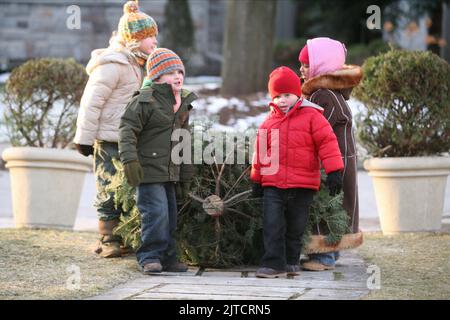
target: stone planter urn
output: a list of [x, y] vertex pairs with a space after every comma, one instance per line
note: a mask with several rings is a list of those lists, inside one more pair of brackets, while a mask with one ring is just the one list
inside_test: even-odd
[[10, 172], [12, 194], [13, 212], [16, 227], [72, 229], [75, 222], [84, 181], [85, 174], [92, 169], [92, 159], [84, 157], [72, 150], [28, 147], [13, 147], [5, 150], [2, 155]]
[[364, 166], [373, 180], [375, 194], [382, 231], [386, 235], [404, 232], [432, 231], [440, 231], [441, 228], [447, 178], [450, 173], [450, 157], [396, 157], [394, 158], [372, 158], [365, 161]]

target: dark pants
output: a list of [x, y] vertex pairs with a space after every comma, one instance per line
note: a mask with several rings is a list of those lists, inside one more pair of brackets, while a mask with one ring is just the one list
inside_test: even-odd
[[137, 204], [141, 217], [141, 245], [136, 253], [137, 259], [142, 268], [146, 263], [159, 262], [165, 265], [169, 265], [177, 261], [176, 245], [174, 235], [177, 223], [177, 208], [176, 201], [175, 186], [173, 182], [167, 182], [165, 183], [148, 183], [139, 185], [137, 189]]
[[281, 189], [274, 187], [264, 187], [263, 207], [264, 217], [263, 223], [264, 243], [265, 252], [261, 264], [263, 267], [267, 267], [278, 270], [286, 270], [286, 264], [298, 264], [300, 259], [302, 238], [308, 221], [309, 213], [309, 209], [312, 202], [315, 191], [310, 189], [295, 188], [289, 189]]

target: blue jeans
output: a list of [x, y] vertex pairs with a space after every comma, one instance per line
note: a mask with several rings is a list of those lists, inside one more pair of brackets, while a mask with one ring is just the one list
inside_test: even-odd
[[301, 243], [308, 219], [309, 215], [309, 209], [312, 202], [315, 191], [310, 189], [295, 188], [289, 189], [281, 189], [274, 187], [264, 187], [263, 210], [263, 228], [264, 246], [265, 252], [261, 264], [262, 267], [268, 267], [277, 270], [286, 270], [286, 264], [298, 264], [301, 251]]
[[334, 266], [336, 261], [338, 260], [340, 255], [338, 251], [334, 252], [324, 253], [312, 254], [308, 254], [309, 260], [311, 261], [313, 260], [325, 265], [330, 266]]
[[174, 182], [166, 182], [164, 183], [152, 183], [140, 184], [137, 189], [137, 204], [141, 217], [141, 244], [136, 253], [138, 262], [142, 267], [148, 263], [159, 262], [164, 265], [169, 265], [177, 261], [176, 243], [174, 237], [177, 221], [177, 211], [175, 187]]

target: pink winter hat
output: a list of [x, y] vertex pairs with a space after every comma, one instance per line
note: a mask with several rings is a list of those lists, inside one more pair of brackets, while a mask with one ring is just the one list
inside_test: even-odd
[[[311, 78], [325, 74], [331, 73], [340, 69], [344, 66], [345, 63], [347, 50], [344, 44], [336, 40], [325, 37], [321, 37], [319, 38], [315, 38], [307, 41], [306, 49], [307, 47], [309, 62], [309, 74]], [[305, 52], [302, 56], [306, 56]], [[300, 61], [301, 52], [299, 58]]]

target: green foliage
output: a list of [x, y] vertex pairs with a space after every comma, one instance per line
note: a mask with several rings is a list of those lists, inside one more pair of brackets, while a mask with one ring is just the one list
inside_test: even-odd
[[357, 125], [359, 138], [371, 155], [380, 157], [423, 156], [439, 154], [450, 150], [450, 95], [449, 91], [450, 83], [450, 65], [431, 52], [416, 52], [402, 51], [394, 49], [386, 53], [368, 59], [363, 67], [365, 76], [362, 82], [354, 91], [354, 96], [366, 106], [367, 110], [360, 114]]
[[141, 232], [140, 224], [141, 224], [139, 211], [136, 205], [136, 190], [128, 184], [125, 176], [122, 163], [118, 159], [113, 159], [114, 168], [118, 171], [115, 175], [108, 177], [111, 181], [110, 185], [106, 188], [106, 192], [114, 192], [115, 194], [114, 201], [116, 208], [121, 208], [126, 214], [121, 216], [119, 225], [114, 232], [122, 237], [124, 245], [136, 249], [140, 246], [140, 230]]
[[76, 63], [74, 59], [64, 59], [44, 58], [42, 59], [30, 60], [13, 70], [6, 84], [4, 101], [6, 105], [5, 120], [9, 138], [13, 146], [26, 146], [60, 148], [65, 148], [73, 139], [76, 128], [76, 118], [79, 104], [88, 77], [82, 65]]
[[298, 60], [299, 53], [300, 51], [306, 43], [307, 39], [305, 38], [300, 38], [291, 40], [283, 41], [277, 41], [274, 52], [274, 61], [277, 66], [287, 66], [296, 71], [298, 71], [300, 67], [300, 64]]
[[397, 0], [380, 0], [375, 3], [370, 0], [351, 1], [345, 0], [336, 0], [332, 2], [325, 0], [307, 1], [309, 0], [294, 0], [299, 3], [299, 7], [297, 19], [296, 32], [296, 36], [309, 38], [320, 37], [325, 35], [329, 37], [340, 41], [348, 45], [359, 43], [368, 43], [373, 40], [381, 38], [381, 30], [368, 30], [366, 23], [367, 19], [370, 15], [366, 11], [369, 6], [375, 4], [379, 6], [382, 13], [384, 8]]
[[351, 232], [349, 225], [349, 217], [344, 209], [342, 205], [343, 201], [343, 195], [342, 191], [339, 195], [334, 196], [330, 196], [328, 188], [326, 186], [326, 175], [322, 170], [321, 185], [321, 190], [317, 193], [311, 206], [309, 222], [305, 234], [303, 241], [304, 243], [308, 243], [311, 234], [317, 234], [320, 226], [321, 232], [326, 234], [326, 240], [328, 244], [334, 244], [340, 241], [343, 235]]
[[348, 47], [346, 64], [362, 65], [367, 58], [389, 51], [389, 46], [384, 40], [378, 39], [379, 40], [374, 40], [368, 44], [355, 44]]
[[166, 24], [164, 29], [163, 46], [172, 50], [179, 55], [184, 62], [189, 56], [193, 48], [194, 42], [194, 29], [188, 0], [168, 0], [165, 7], [165, 18]]

